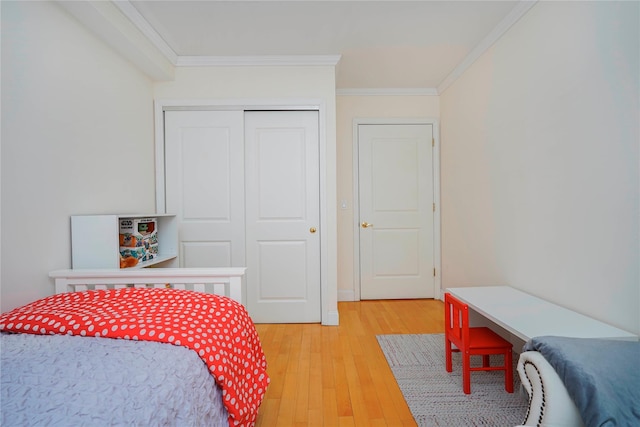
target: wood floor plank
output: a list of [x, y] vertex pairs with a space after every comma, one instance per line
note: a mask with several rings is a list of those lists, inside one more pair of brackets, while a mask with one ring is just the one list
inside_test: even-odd
[[333, 388], [324, 388], [322, 392], [322, 419], [324, 425], [330, 425], [335, 426], [339, 425], [339, 419], [337, 405], [337, 401], [336, 390]]
[[412, 426], [416, 425], [376, 339], [377, 334], [407, 334], [442, 333], [444, 326], [444, 306], [440, 300], [384, 300], [380, 301], [344, 302], [338, 303], [340, 326], [322, 326], [318, 324], [260, 324], [256, 325], [267, 360], [271, 382], [258, 415], [257, 427], [326, 426], [331, 427]]
[[339, 421], [338, 427], [355, 427], [355, 423], [353, 417], [340, 417], [338, 421]]

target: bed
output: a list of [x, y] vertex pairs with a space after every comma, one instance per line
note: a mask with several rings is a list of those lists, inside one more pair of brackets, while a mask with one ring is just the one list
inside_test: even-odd
[[518, 361], [517, 370], [523, 385], [529, 396], [529, 406], [524, 425], [531, 426], [581, 427], [602, 426], [640, 426], [640, 342], [622, 340], [544, 336], [531, 339], [526, 343]]
[[257, 413], [269, 383], [265, 357], [254, 325], [241, 302], [243, 269], [171, 269], [152, 268], [136, 270], [63, 270], [50, 273], [56, 283], [56, 294], [2, 314], [0, 320], [1, 393], [0, 425], [41, 425], [214, 426], [250, 426], [255, 424]]

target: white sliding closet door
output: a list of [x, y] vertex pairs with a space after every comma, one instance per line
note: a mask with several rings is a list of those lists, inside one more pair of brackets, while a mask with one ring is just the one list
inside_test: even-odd
[[236, 267], [245, 265], [244, 212], [244, 172], [243, 111], [166, 111], [165, 116], [165, 166], [166, 210], [177, 215], [179, 224], [179, 254], [181, 267]]
[[254, 321], [260, 323], [321, 322], [320, 274], [319, 189], [319, 133], [317, 111], [165, 111], [165, 189], [166, 211], [177, 215], [179, 223], [179, 254], [181, 267], [246, 267], [244, 301]]
[[296, 323], [301, 322], [321, 322], [320, 275], [319, 190], [319, 146], [318, 113], [314, 111], [257, 111], [245, 113], [245, 163], [247, 263], [247, 301], [250, 312], [256, 322]]

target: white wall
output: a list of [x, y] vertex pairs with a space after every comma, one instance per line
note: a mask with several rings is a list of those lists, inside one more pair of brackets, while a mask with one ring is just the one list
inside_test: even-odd
[[325, 150], [319, 154], [326, 167], [321, 172], [321, 178], [326, 184], [324, 193], [321, 197], [326, 223], [319, 226], [324, 227], [326, 239], [323, 243], [321, 264], [324, 272], [322, 279], [326, 287], [323, 291], [322, 323], [334, 325], [338, 323], [336, 266], [337, 262], [336, 223], [336, 125], [335, 66], [268, 66], [266, 67], [186, 67], [176, 69], [174, 81], [158, 83], [154, 85], [154, 98], [160, 102], [202, 99], [204, 104], [211, 102], [217, 105], [239, 105], [245, 102], [249, 105], [277, 105], [304, 106], [306, 100], [314, 101], [310, 105], [319, 103], [324, 114], [324, 127], [320, 131], [325, 143]]
[[456, 82], [441, 95], [443, 287], [508, 284], [633, 332], [640, 332], [640, 238], [639, 113], [640, 39], [638, 2], [539, 2]]
[[2, 70], [2, 199], [1, 307], [4, 311], [53, 293], [53, 284], [47, 273], [55, 269], [71, 268], [69, 215], [86, 213], [155, 212], [152, 84], [148, 79], [90, 33], [54, 2], [1, 2]]
[[353, 141], [353, 124], [355, 119], [372, 118], [440, 118], [439, 97], [435, 96], [413, 95], [415, 96], [340, 96], [336, 97], [337, 111], [337, 195], [338, 207], [343, 199], [347, 202], [347, 209], [338, 208], [337, 217], [338, 245], [338, 294], [340, 300], [351, 301], [359, 294], [356, 290], [360, 283], [354, 283], [354, 247], [356, 243], [354, 235], [354, 223], [360, 220], [354, 217], [354, 204], [356, 200], [353, 185], [353, 153], [355, 141]]

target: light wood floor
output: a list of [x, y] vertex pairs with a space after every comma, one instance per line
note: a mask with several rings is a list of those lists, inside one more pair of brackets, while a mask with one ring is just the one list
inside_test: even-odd
[[259, 412], [257, 426], [299, 427], [306, 426], [416, 426], [376, 339], [377, 334], [418, 334], [443, 332], [444, 304], [437, 300], [380, 301], [344, 302], [338, 303], [340, 326], [322, 326], [318, 324], [256, 324], [267, 359], [271, 382]]

